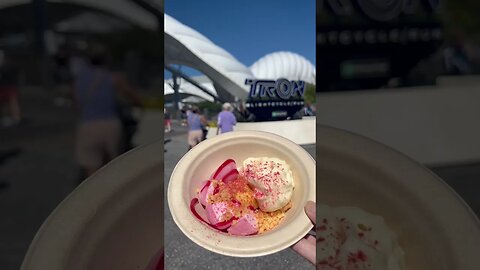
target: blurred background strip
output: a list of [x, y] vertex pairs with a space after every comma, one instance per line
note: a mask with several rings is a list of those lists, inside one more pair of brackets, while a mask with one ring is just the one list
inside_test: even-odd
[[364, 135], [394, 148], [430, 167], [451, 185], [470, 205], [476, 212], [480, 214], [480, 201], [475, 194], [479, 191], [480, 161], [480, 127], [478, 123], [480, 92], [480, 37], [477, 32], [480, 27], [479, 2], [464, 0], [404, 0], [381, 1], [367, 0], [326, 0], [317, 2], [317, 96], [318, 106], [317, 119], [318, 123], [332, 126]]
[[[120, 141], [113, 156], [102, 156], [94, 167], [101, 166], [116, 156], [133, 147], [159, 140], [163, 137], [162, 117], [163, 101], [162, 87], [163, 45], [163, 5], [161, 1], [139, 0], [5, 0], [0, 2], [0, 211], [0, 270], [19, 269], [27, 248], [39, 227], [50, 213], [86, 176], [94, 171], [86, 168], [78, 157], [78, 140], [81, 136], [94, 138], [96, 130], [83, 128], [83, 134], [78, 133], [85, 121], [85, 111], [94, 112], [95, 117], [102, 118], [105, 111], [89, 103], [87, 98], [81, 102], [75, 89], [82, 85], [84, 89], [98, 88], [92, 91], [103, 104], [111, 104], [111, 116], [120, 122]], [[96, 83], [89, 76], [96, 73], [108, 74]], [[107, 132], [103, 138], [106, 144], [112, 140]]]

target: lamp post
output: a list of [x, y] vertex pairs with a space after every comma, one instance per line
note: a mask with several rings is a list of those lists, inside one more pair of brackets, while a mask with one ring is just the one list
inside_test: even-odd
[[174, 94], [174, 106], [176, 118], [179, 119], [180, 117], [179, 110], [180, 110], [179, 106], [180, 100], [180, 96], [179, 91], [180, 85], [178, 82], [179, 77], [175, 74], [172, 73], [173, 86]]

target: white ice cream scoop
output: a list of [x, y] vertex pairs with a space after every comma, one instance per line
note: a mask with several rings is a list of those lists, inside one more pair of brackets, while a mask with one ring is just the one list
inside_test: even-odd
[[265, 157], [252, 157], [246, 159], [243, 163], [243, 167], [240, 172], [254, 189], [254, 195], [261, 210], [266, 212], [270, 212], [278, 210], [285, 206], [291, 199], [294, 187], [294, 183], [291, 170], [286, 162], [277, 158]]

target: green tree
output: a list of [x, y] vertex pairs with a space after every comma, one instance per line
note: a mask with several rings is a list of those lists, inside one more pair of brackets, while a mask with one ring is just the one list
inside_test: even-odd
[[312, 84], [307, 84], [305, 90], [304, 97], [304, 101], [309, 103], [314, 104], [316, 100], [316, 86]]

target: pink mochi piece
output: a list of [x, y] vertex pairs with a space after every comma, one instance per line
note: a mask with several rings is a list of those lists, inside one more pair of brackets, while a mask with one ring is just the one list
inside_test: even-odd
[[254, 234], [258, 232], [258, 224], [257, 220], [253, 214], [247, 214], [238, 219], [236, 223], [230, 226], [228, 230], [229, 233], [233, 235], [240, 235], [244, 236]]
[[210, 224], [214, 225], [221, 222], [225, 220], [225, 216], [228, 212], [227, 204], [224, 202], [218, 202], [220, 203], [207, 204], [205, 209], [207, 218], [210, 223]]

